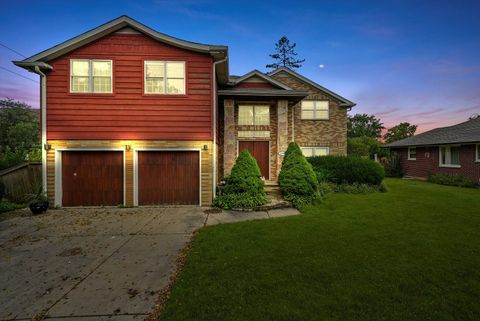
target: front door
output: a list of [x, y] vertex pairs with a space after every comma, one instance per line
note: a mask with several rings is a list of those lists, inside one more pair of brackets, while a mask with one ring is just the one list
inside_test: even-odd
[[267, 180], [269, 180], [269, 141], [239, 141], [239, 146], [238, 151], [239, 153], [245, 149], [247, 149], [251, 155], [255, 158], [260, 169], [261, 175]]

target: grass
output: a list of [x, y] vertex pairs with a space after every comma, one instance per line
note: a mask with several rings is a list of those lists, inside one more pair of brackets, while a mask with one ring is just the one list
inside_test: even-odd
[[391, 190], [387, 193], [353, 194], [330, 194], [322, 204], [305, 209], [303, 215], [262, 221], [255, 221], [207, 227], [197, 235], [183, 271], [174, 286], [160, 320], [206, 320], [210, 321], [249, 320], [289, 320], [410, 320], [478, 320], [480, 316], [480, 191], [432, 184], [423, 182], [391, 179], [385, 181]]

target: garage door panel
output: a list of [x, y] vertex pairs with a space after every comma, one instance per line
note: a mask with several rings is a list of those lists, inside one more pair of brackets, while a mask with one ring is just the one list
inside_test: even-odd
[[115, 151], [66, 151], [62, 153], [62, 206], [114, 206], [123, 203], [123, 153]]
[[140, 151], [138, 154], [138, 193], [139, 205], [155, 205], [174, 204], [199, 205], [199, 152], [195, 151]]

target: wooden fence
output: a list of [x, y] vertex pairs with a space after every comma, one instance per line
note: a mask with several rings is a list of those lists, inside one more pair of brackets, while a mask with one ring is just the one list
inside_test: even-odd
[[31, 163], [26, 163], [19, 165], [0, 171], [0, 179], [5, 185], [6, 198], [13, 202], [20, 203], [24, 203], [26, 200], [26, 195], [31, 194], [36, 192], [41, 184], [41, 162], [33, 162]]

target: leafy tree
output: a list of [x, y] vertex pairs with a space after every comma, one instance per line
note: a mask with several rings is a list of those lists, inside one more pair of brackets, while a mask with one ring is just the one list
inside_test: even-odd
[[0, 169], [6, 168], [20, 163], [26, 160], [37, 160], [41, 146], [40, 137], [40, 126], [39, 113], [33, 110], [28, 104], [10, 99], [4, 99], [0, 101]]
[[294, 49], [296, 47], [296, 43], [290, 44], [290, 40], [285, 36], [282, 36], [279, 40], [275, 45], [275, 53], [268, 55], [276, 61], [271, 64], [267, 64], [266, 67], [269, 68], [276, 69], [280, 67], [286, 67], [290, 69], [296, 69], [301, 67], [305, 59], [296, 59], [297, 54]]
[[411, 124], [407, 122], [403, 122], [399, 124], [389, 129], [388, 129], [387, 133], [383, 136], [385, 143], [389, 143], [413, 136], [415, 134], [417, 127], [417, 125], [411, 125]]
[[388, 149], [382, 147], [383, 144], [375, 138], [366, 136], [359, 137], [353, 137], [347, 139], [347, 152], [349, 156], [366, 157], [373, 159], [375, 153], [380, 157], [384, 157], [388, 156]]
[[373, 115], [363, 114], [356, 114], [353, 116], [349, 116], [347, 126], [347, 136], [351, 138], [352, 137], [359, 137], [364, 136], [376, 138], [381, 138], [381, 132], [384, 127], [380, 120]]

